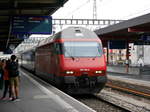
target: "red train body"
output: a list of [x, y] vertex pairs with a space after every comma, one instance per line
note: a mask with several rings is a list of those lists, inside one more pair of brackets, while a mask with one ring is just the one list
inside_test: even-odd
[[[106, 71], [106, 66], [105, 55], [104, 57], [101, 41], [94, 32], [90, 31], [87, 29], [80, 27], [70, 27], [62, 31], [42, 42], [41, 42], [35, 50], [34, 63], [34, 69], [36, 74], [43, 78], [44, 78], [54, 84], [59, 88], [63, 88], [66, 92], [73, 94], [90, 93], [96, 93], [100, 91], [104, 86], [107, 80]], [[23, 66], [27, 68], [25, 64]]]

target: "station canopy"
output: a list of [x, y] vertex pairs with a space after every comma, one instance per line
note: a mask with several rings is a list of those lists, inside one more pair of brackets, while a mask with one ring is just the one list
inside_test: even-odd
[[106, 43], [110, 40], [120, 40], [136, 43], [134, 42], [147, 41], [149, 45], [150, 41], [150, 13], [148, 14], [147, 14], [134, 18], [128, 20], [124, 20], [124, 21], [114, 25], [111, 25], [107, 27], [99, 29], [95, 31], [96, 33], [101, 39], [104, 45], [106, 46]]
[[49, 16], [51, 15], [57, 10], [65, 4], [68, 0], [0, 0], [0, 51], [4, 51], [8, 49], [9, 46], [15, 46], [15, 47], [24, 39], [17, 38], [16, 35], [12, 35], [11, 32], [11, 18], [16, 15], [38, 16]]

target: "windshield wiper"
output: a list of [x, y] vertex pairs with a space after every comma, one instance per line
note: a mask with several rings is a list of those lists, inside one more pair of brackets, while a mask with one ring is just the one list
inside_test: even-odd
[[72, 56], [68, 51], [69, 50], [64, 49], [64, 50], [69, 56], [70, 58], [71, 56], [72, 60], [75, 60], [75, 57]]
[[99, 56], [100, 53], [98, 49], [97, 48], [97, 52], [96, 55], [91, 59], [95, 60], [95, 58]]

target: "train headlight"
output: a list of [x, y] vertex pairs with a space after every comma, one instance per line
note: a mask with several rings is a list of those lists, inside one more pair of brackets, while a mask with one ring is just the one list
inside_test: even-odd
[[75, 72], [71, 71], [66, 71], [66, 74], [73, 74]]
[[102, 71], [95, 71], [95, 73], [98, 73], [96, 74], [101, 73], [102, 73]]

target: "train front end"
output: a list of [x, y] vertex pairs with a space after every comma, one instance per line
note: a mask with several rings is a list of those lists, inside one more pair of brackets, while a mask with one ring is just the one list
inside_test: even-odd
[[[64, 39], [62, 45], [62, 52], [63, 54], [60, 58], [61, 60], [59, 65], [61, 69], [60, 70], [60, 75], [64, 77], [64, 81], [65, 87], [68, 93], [75, 94], [75, 93], [80, 94], [89, 93], [98, 93], [105, 85], [107, 81], [106, 70], [106, 64], [105, 57], [103, 53], [103, 49], [102, 46], [101, 41], [96, 35], [96, 38], [87, 38], [87, 35], [86, 38], [84, 37], [85, 38], [76, 39], [78, 38], [70, 39]], [[81, 32], [83, 37], [84, 35], [83, 33], [87, 34], [84, 30], [84, 32]], [[88, 29], [88, 34], [91, 34], [89, 32], [89, 30]], [[81, 36], [81, 34], [77, 34], [80, 36]], [[88, 36], [92, 36], [90, 35], [88, 35]]]

